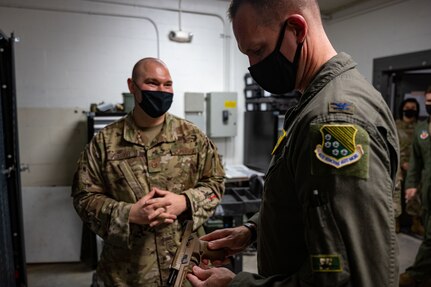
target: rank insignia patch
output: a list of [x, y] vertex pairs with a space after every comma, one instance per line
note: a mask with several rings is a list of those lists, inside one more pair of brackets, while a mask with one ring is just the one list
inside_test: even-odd
[[312, 255], [311, 257], [312, 271], [315, 272], [342, 272], [341, 259], [339, 255]]
[[354, 113], [354, 107], [352, 103], [346, 102], [333, 102], [329, 103], [329, 112], [339, 112], [343, 113], [352, 114]]
[[429, 135], [428, 131], [424, 130], [423, 130], [420, 135], [420, 138], [423, 140], [427, 139], [429, 136]]
[[356, 145], [355, 141], [356, 135], [358, 130], [352, 125], [345, 125], [327, 124], [329, 125], [324, 125], [319, 129], [322, 136], [322, 144], [317, 145], [314, 151], [318, 159], [324, 163], [332, 166], [338, 169], [339, 168], [355, 163], [360, 159], [364, 153], [361, 145]]

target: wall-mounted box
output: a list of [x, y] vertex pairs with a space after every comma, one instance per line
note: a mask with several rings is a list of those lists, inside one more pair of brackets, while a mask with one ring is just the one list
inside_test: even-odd
[[207, 94], [206, 98], [207, 116], [207, 135], [210, 137], [231, 137], [236, 136], [237, 132], [237, 92], [211, 92]]
[[185, 113], [185, 119], [190, 121], [196, 125], [206, 134], [205, 117], [204, 119], [205, 94], [201, 93], [185, 92], [184, 95], [185, 103], [184, 107]]

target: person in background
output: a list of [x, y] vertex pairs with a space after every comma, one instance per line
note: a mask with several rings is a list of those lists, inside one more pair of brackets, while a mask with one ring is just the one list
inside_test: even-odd
[[407, 201], [412, 200], [418, 191], [418, 187], [421, 186], [421, 197], [423, 214], [422, 217], [424, 225], [424, 237], [417, 254], [413, 265], [409, 267], [406, 271], [400, 275], [399, 287], [431, 287], [431, 135], [431, 86], [426, 90], [425, 99], [426, 109], [429, 116], [426, 120], [417, 124], [414, 133], [412, 145], [412, 149], [405, 184], [405, 197]]
[[135, 105], [134, 110], [118, 121], [107, 126], [97, 133], [81, 154], [75, 175], [72, 189], [73, 203], [78, 214], [91, 229], [104, 240], [103, 248], [97, 268], [97, 274], [107, 286], [163, 286], [167, 280], [170, 264], [180, 243], [182, 232], [182, 221], [193, 220], [195, 230], [202, 227], [203, 223], [212, 215], [224, 192], [224, 170], [215, 146], [196, 126], [167, 112], [171, 105], [173, 97], [173, 84], [168, 68], [161, 60], [154, 58], [144, 58], [135, 64], [132, 75], [127, 81], [130, 92], [134, 95]]
[[[399, 172], [400, 180], [400, 188], [401, 194], [397, 200], [397, 211], [399, 216], [404, 211], [411, 216], [412, 220], [411, 227], [411, 232], [423, 236], [424, 229], [421, 220], [421, 215], [420, 192], [417, 192], [413, 199], [406, 203], [400, 198], [405, 198], [404, 190], [406, 174], [409, 167], [409, 161], [411, 149], [411, 145], [413, 140], [414, 129], [419, 117], [420, 108], [419, 103], [415, 98], [408, 98], [401, 103], [399, 112], [400, 118], [396, 120], [396, 123], [400, 146], [400, 168]], [[399, 218], [397, 218], [397, 230], [399, 233], [400, 223]]]
[[243, 272], [236, 274], [225, 268], [202, 268], [195, 266], [187, 278], [195, 286], [323, 286], [392, 287], [398, 285], [398, 260], [393, 203], [393, 195], [399, 159], [399, 145], [394, 118], [384, 99], [358, 71], [355, 63], [349, 55], [335, 51], [324, 31], [317, 0], [233, 0], [230, 5], [229, 12], [239, 50], [249, 58], [251, 76], [265, 90], [274, 94], [283, 94], [294, 90], [300, 94], [300, 102], [286, 113], [283, 134], [274, 148], [273, 157], [266, 175], [260, 211], [243, 226], [217, 230], [201, 238], [208, 241], [211, 249], [227, 248], [231, 254], [240, 252], [257, 238], [258, 274]]

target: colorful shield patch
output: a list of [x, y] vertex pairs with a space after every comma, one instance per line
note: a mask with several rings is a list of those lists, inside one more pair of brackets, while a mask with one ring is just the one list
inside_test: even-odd
[[353, 125], [341, 125], [332, 124], [328, 125], [324, 125], [319, 129], [322, 136], [322, 144], [316, 145], [315, 153], [318, 159], [324, 163], [332, 166], [338, 168], [352, 164], [358, 161], [364, 153], [361, 145], [356, 145], [355, 141], [357, 130]]

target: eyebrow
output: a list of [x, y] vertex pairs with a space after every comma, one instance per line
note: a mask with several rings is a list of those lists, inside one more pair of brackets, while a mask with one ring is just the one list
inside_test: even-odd
[[160, 79], [152, 78], [146, 78], [144, 81], [145, 83], [153, 81], [156, 82], [163, 82], [164, 84], [168, 83], [172, 84], [174, 82], [171, 80], [167, 80], [166, 82], [162, 81], [158, 80]]

